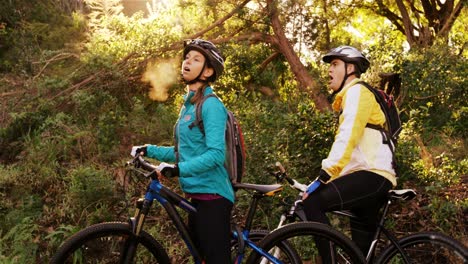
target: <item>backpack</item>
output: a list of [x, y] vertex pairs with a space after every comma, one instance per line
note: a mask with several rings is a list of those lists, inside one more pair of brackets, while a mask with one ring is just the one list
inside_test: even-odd
[[361, 81], [357, 83], [364, 85], [373, 93], [383, 112], [385, 116], [385, 127], [381, 127], [377, 125], [369, 124], [365, 126], [377, 130], [382, 131], [384, 138], [384, 143], [388, 145], [392, 153], [393, 159], [393, 166], [396, 172], [397, 169], [395, 154], [395, 148], [397, 143], [398, 137], [402, 129], [402, 126], [398, 110], [395, 103], [393, 96], [386, 93], [382, 90], [373, 87], [365, 82]]
[[[227, 120], [225, 137], [226, 145], [226, 150], [225, 161], [224, 165], [230, 178], [232, 184], [240, 183], [245, 172], [245, 166], [246, 154], [243, 134], [239, 123], [236, 118], [232, 112], [228, 110], [228, 116]], [[207, 94], [196, 106], [196, 120], [189, 125], [190, 130], [193, 126], [198, 126], [202, 134], [205, 135], [204, 127], [202, 117], [202, 107], [205, 100], [211, 97], [215, 97], [219, 99], [216, 94]]]

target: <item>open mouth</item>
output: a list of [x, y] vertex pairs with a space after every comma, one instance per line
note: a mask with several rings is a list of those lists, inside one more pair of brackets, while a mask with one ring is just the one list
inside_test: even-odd
[[183, 70], [185, 72], [190, 72], [190, 68], [188, 67], [184, 67]]

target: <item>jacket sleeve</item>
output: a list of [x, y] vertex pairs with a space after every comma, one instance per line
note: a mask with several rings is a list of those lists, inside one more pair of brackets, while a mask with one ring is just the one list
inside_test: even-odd
[[322, 161], [322, 169], [330, 175], [332, 179], [338, 177], [345, 166], [350, 162], [352, 153], [362, 136], [366, 125], [370, 117], [375, 99], [373, 95], [366, 88], [361, 86], [357, 87], [353, 86], [348, 89], [343, 97], [343, 101], [341, 106], [342, 112], [339, 119], [339, 125], [335, 139], [327, 158]]
[[227, 110], [219, 99], [213, 97], [207, 99], [204, 103], [202, 109], [202, 117], [205, 133], [205, 142], [207, 150], [202, 154], [188, 160], [178, 163], [181, 177], [188, 174], [195, 175], [205, 172], [218, 166], [223, 166], [225, 159], [225, 133], [227, 118]]
[[175, 162], [176, 160], [174, 147], [172, 146], [167, 146], [148, 145], [147, 148], [147, 155], [149, 158], [153, 158], [164, 162]]

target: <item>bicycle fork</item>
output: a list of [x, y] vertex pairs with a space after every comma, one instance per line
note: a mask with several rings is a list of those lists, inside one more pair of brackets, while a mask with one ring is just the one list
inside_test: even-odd
[[121, 250], [122, 255], [120, 263], [128, 264], [133, 263], [136, 253], [138, 242], [138, 238], [140, 234], [146, 217], [152, 204], [152, 200], [140, 198], [137, 202], [136, 206], [136, 210], [134, 216], [129, 219], [129, 223], [132, 229], [133, 235], [128, 238], [125, 242]]
[[[294, 216], [298, 218], [302, 221], [306, 221], [306, 218], [304, 214], [303, 210], [301, 206], [302, 202], [302, 192], [301, 192], [291, 207], [288, 212], [286, 212], [281, 215], [279, 223], [276, 229], [281, 228], [284, 224], [288, 218], [294, 219]], [[274, 258], [278, 259], [280, 255], [280, 248], [278, 247], [273, 247], [275, 248], [268, 253], [270, 253], [271, 252]], [[265, 264], [269, 263], [267, 258], [262, 258], [261, 264]]]
[[[279, 225], [278, 223], [277, 229], [283, 226], [284, 222], [286, 221], [287, 217], [285, 214], [282, 214], [280, 218]], [[274, 247], [274, 249], [268, 253], [272, 252], [273, 257], [278, 258], [280, 254], [280, 250], [279, 247]], [[267, 264], [269, 260], [268, 259], [264, 257], [265, 258], [262, 258], [261, 264]]]

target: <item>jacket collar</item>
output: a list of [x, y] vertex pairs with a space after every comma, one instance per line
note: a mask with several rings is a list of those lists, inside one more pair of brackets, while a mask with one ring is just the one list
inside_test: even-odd
[[362, 80], [360, 78], [356, 78], [344, 86], [340, 92], [336, 94], [332, 107], [334, 111], [339, 112], [341, 111], [341, 107], [343, 98], [349, 88], [353, 86], [358, 82]]
[[[187, 93], [183, 96], [184, 100], [184, 104], [186, 104], [190, 102], [191, 98], [195, 95], [195, 91], [193, 91], [189, 90], [188, 93]], [[205, 88], [204, 95], [205, 96], [209, 94], [213, 93], [213, 90], [211, 86], [208, 86]]]

